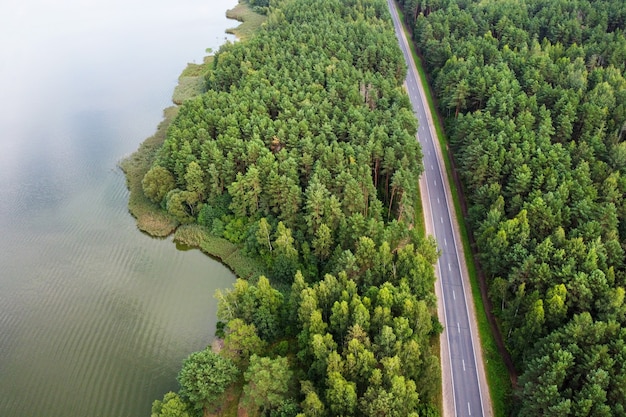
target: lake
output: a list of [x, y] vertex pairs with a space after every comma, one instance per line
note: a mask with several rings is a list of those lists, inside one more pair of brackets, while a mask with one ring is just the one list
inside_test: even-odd
[[116, 167], [119, 160], [133, 152], [144, 138], [151, 136], [170, 101], [177, 79], [187, 62], [201, 62], [206, 48], [216, 49], [227, 39], [224, 30], [237, 24], [225, 18], [225, 10], [236, 6], [237, 0], [58, 0], [4, 0], [0, 17], [0, 89], [2, 96], [0, 112], [0, 417], [148, 417], [152, 401], [177, 388], [175, 377], [184, 358], [192, 351], [203, 349], [212, 339], [215, 328], [215, 289], [230, 287], [235, 276], [222, 265], [197, 251], [178, 251], [170, 239], [155, 240], [139, 232], [127, 210], [128, 194], [123, 173]]

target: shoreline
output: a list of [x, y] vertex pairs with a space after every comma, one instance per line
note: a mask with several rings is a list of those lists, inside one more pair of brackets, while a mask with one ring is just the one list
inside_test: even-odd
[[[212, 236], [198, 224], [182, 225], [158, 205], [149, 200], [143, 193], [141, 181], [154, 162], [157, 152], [165, 141], [168, 128], [175, 118], [183, 102], [206, 92], [204, 77], [214, 59], [214, 55], [206, 55], [201, 64], [188, 63], [178, 78], [178, 83], [173, 90], [172, 97], [173, 105], [163, 110], [163, 119], [158, 125], [154, 134], [144, 140], [135, 152], [121, 160], [118, 165], [125, 175], [127, 188], [129, 192], [128, 207], [129, 213], [135, 218], [137, 227], [142, 232], [154, 238], [166, 238], [172, 235], [175, 243], [199, 250], [222, 263], [239, 277], [248, 278], [263, 271], [261, 265], [256, 261], [242, 255], [240, 250], [233, 244], [224, 239]], [[237, 27], [227, 29], [226, 33], [235, 35], [237, 40], [245, 40], [261, 26], [266, 17], [254, 12], [243, 0], [239, 0], [239, 4], [225, 12], [227, 18], [241, 22]]]

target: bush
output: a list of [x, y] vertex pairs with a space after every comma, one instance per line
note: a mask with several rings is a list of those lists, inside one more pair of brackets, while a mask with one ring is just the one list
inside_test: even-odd
[[237, 244], [242, 243], [245, 239], [247, 231], [247, 226], [248, 220], [240, 217], [236, 217], [229, 222], [224, 229], [223, 236], [231, 242]]

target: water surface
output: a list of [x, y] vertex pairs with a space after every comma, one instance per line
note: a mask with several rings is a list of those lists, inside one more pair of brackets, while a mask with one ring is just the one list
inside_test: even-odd
[[151, 401], [176, 388], [175, 376], [185, 355], [202, 348], [212, 339], [215, 323], [214, 289], [230, 286], [234, 277], [225, 267], [196, 251], [178, 252], [170, 240], [155, 240], [139, 232], [127, 211], [127, 194], [124, 176], [115, 165], [120, 159], [134, 151], [142, 140], [154, 131], [171, 96], [177, 77], [187, 62], [201, 62], [206, 47], [215, 49], [226, 40], [224, 30], [236, 23], [225, 19], [224, 12], [235, 5], [237, 0], [59, 0], [4, 0], [0, 17], [0, 93], [0, 292], [0, 417], [86, 417], [149, 416]]

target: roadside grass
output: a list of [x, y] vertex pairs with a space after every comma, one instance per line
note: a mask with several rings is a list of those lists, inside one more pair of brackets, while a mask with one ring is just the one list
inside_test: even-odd
[[[443, 376], [440, 367], [438, 375], [439, 379], [439, 384], [438, 389], [433, 399], [432, 399], [437, 408], [439, 412], [439, 416], [444, 416], [443, 409], [443, 389], [442, 380]], [[438, 363], [442, 363], [441, 362], [440, 336], [432, 336], [430, 343], [430, 348], [433, 355], [437, 357]]]
[[447, 137], [443, 128], [438, 109], [434, 102], [427, 75], [422, 64], [421, 57], [417, 54], [411, 34], [404, 25], [404, 18], [402, 11], [398, 9], [402, 21], [405, 34], [410, 41], [410, 50], [417, 67], [426, 95], [428, 105], [433, 116], [436, 133], [444, 159], [445, 167], [450, 183], [456, 217], [459, 225], [464, 254], [466, 260], [474, 302], [481, 345], [486, 371], [487, 381], [489, 388], [494, 413], [495, 417], [504, 417], [509, 415], [510, 411], [509, 406], [512, 393], [511, 383], [507, 369], [503, 360], [499, 353], [495, 339], [491, 331], [481, 293], [478, 277], [466, 224], [463, 215], [459, 194], [455, 184], [451, 179], [454, 178], [450, 160]]
[[[421, 194], [417, 191], [414, 203], [415, 210], [413, 227], [421, 238], [426, 238], [425, 222], [421, 198]], [[443, 402], [442, 379], [441, 371], [438, 376], [439, 379], [438, 388], [432, 399], [433, 404], [435, 404], [440, 416], [443, 416]], [[441, 355], [439, 337], [434, 335], [430, 340], [430, 350], [433, 355], [437, 357], [439, 364], [441, 361]], [[437, 314], [436, 308], [430, 314]], [[433, 292], [434, 294], [434, 287]]]
[[262, 24], [266, 21], [267, 17], [253, 11], [249, 4], [240, 0], [239, 4], [226, 12], [226, 16], [230, 19], [234, 19], [242, 23], [235, 28], [227, 29], [226, 32], [234, 35], [241, 40], [245, 40], [252, 36]]
[[418, 230], [421, 237], [426, 237], [425, 222], [420, 192], [419, 191], [419, 181], [418, 183], [418, 192], [416, 193], [416, 197], [414, 203], [414, 222], [413, 227]]

